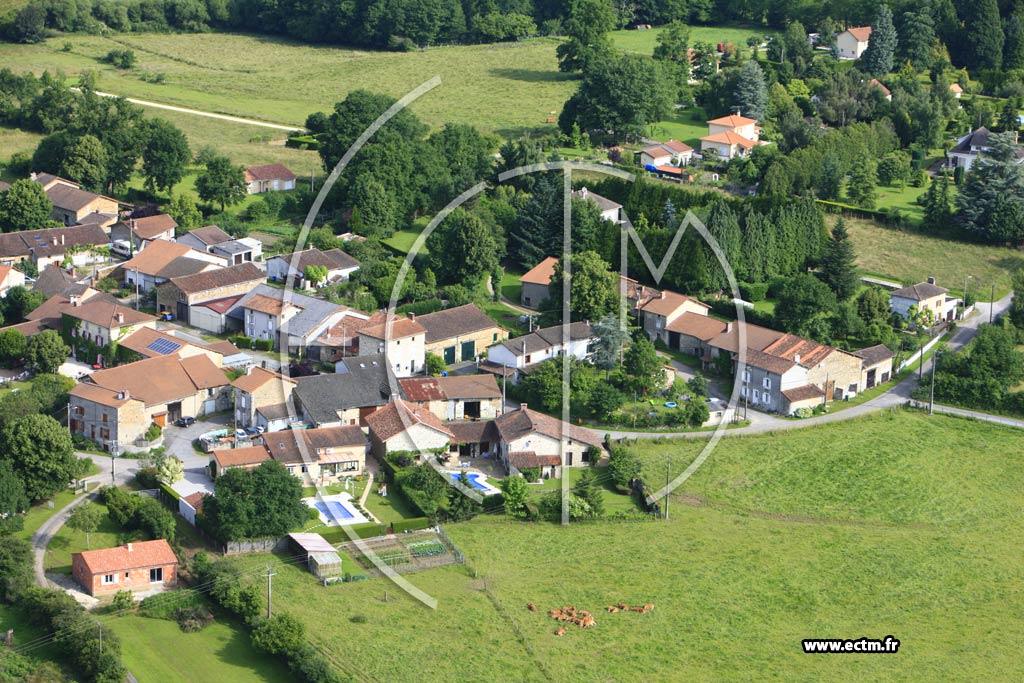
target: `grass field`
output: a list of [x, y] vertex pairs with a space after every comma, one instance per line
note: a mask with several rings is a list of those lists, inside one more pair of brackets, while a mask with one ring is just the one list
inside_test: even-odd
[[695, 149], [700, 149], [700, 139], [707, 135], [708, 127], [706, 122], [707, 118], [702, 108], [698, 107], [674, 110], [669, 119], [648, 127], [647, 133], [650, 138], [666, 141], [670, 139], [681, 141]]
[[167, 681], [216, 681], [220, 683], [248, 683], [259, 681], [270, 683], [285, 683], [294, 679], [280, 660], [257, 650], [252, 646], [248, 634], [240, 627], [218, 620], [197, 633], [183, 633], [174, 621], [136, 616], [124, 616], [104, 622], [122, 639], [122, 661], [140, 683], [159, 683]]
[[938, 284], [951, 290], [962, 291], [964, 276], [971, 276], [969, 290], [981, 300], [989, 300], [991, 284], [995, 284], [995, 297], [1000, 298], [1011, 289], [1010, 277], [1014, 270], [1024, 267], [1024, 258], [1020, 251], [1010, 248], [958, 242], [914, 232], [906, 232], [884, 227], [870, 221], [847, 218], [846, 224], [855, 248], [858, 264], [863, 270], [871, 274], [884, 275], [907, 284], [924, 281], [928, 276], [935, 276]]
[[[750, 53], [746, 43], [747, 38], [752, 35], [763, 38], [773, 32], [760, 28], [697, 26], [690, 26], [689, 43], [691, 47], [697, 42], [707, 42], [715, 46], [719, 43], [731, 42], [745, 52]], [[624, 51], [646, 54], [652, 54], [656, 45], [659, 27], [649, 30], [623, 30], [613, 31], [611, 35], [614, 45]]]
[[[1014, 652], [1024, 633], [1020, 598], [1024, 582], [1017, 541], [1024, 530], [1018, 511], [1024, 502], [1023, 438], [1019, 431], [943, 416], [899, 411], [776, 435], [728, 438], [672, 501], [670, 521], [606, 522], [568, 526], [515, 523], [487, 516], [445, 527], [470, 564], [413, 574], [411, 582], [440, 601], [436, 610], [427, 609], [383, 579], [321, 588], [306, 570], [273, 557], [275, 610], [292, 612], [305, 622], [312, 641], [347, 672], [358, 672], [358, 680], [400, 680], [413, 671], [423, 681], [661, 680], [910, 681], [1016, 681], [1024, 674], [1024, 664]], [[800, 649], [802, 637], [882, 637], [891, 634], [903, 642], [898, 656], [806, 657]], [[669, 452], [678, 473], [700, 445], [686, 440], [647, 445], [639, 452], [659, 481]], [[568, 603], [596, 613], [598, 627], [557, 637], [545, 611]], [[655, 604], [650, 614], [606, 614], [602, 607], [619, 601]], [[236, 560], [261, 569], [267, 555]], [[981, 639], [987, 643], [982, 653], [971, 644]], [[526, 602], [536, 603], [540, 613], [527, 611]]]
[[[539, 128], [555, 129], [545, 120], [559, 110], [575, 87], [572, 76], [557, 72], [554, 39], [538, 39], [514, 43], [436, 48], [411, 53], [370, 52], [330, 47], [315, 47], [269, 37], [232, 34], [133, 34], [111, 38], [79, 34], [34, 45], [0, 45], [0, 62], [16, 70], [60, 69], [71, 78], [88, 69], [98, 73], [100, 90], [152, 101], [299, 126], [312, 111], [328, 110], [353, 89], [366, 88], [398, 98], [436, 75], [443, 84], [416, 102], [411, 108], [429, 124], [437, 127], [447, 122], [468, 123], [488, 131], [512, 135]], [[97, 61], [110, 50], [127, 47], [136, 51], [137, 67], [127, 72]], [[147, 83], [140, 76], [161, 72], [166, 80], [161, 84]], [[59, 51], [66, 39], [72, 43], [72, 52]], [[272, 132], [252, 127], [250, 135]]]

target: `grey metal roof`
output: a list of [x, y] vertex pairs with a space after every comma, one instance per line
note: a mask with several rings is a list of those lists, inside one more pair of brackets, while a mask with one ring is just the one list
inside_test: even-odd
[[286, 334], [299, 337], [304, 336], [334, 313], [342, 309], [339, 305], [320, 299], [293, 292], [288, 292], [262, 283], [244, 296], [227, 315], [237, 319], [242, 319], [244, 314], [242, 310], [248, 301], [259, 295], [278, 300], [285, 300], [303, 309], [281, 326], [281, 331]]
[[405, 397], [384, 355], [351, 357], [342, 361], [341, 372], [298, 378], [294, 392], [306, 413], [317, 424], [338, 422], [338, 411], [353, 408], [378, 407], [387, 404], [393, 391]]

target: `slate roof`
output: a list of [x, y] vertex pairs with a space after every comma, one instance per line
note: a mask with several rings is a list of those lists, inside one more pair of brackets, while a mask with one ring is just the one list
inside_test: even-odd
[[[562, 344], [563, 333], [561, 324], [551, 327], [538, 329], [529, 334], [503, 341], [501, 344], [515, 355], [523, 355], [525, 346], [525, 353], [530, 354]], [[569, 327], [570, 341], [589, 339], [594, 336], [589, 323], [585, 322], [572, 322]]]
[[301, 251], [274, 256], [273, 259], [281, 259], [291, 267], [294, 259], [297, 254], [299, 259], [294, 268], [298, 273], [303, 273], [308, 266], [322, 266], [330, 270], [358, 268], [360, 264], [358, 260], [340, 249], [333, 249], [325, 251], [312, 247]]
[[426, 343], [429, 344], [459, 336], [468, 335], [485, 330], [496, 329], [503, 329], [485, 313], [474, 304], [471, 303], [456, 307], [417, 317], [416, 321], [426, 330]]
[[425, 408], [414, 407], [399, 398], [366, 417], [367, 424], [371, 432], [384, 442], [415, 425], [424, 425], [451, 438], [452, 434], [434, 414]]
[[885, 345], [880, 344], [874, 346], [868, 347], [858, 350], [852, 352], [853, 355], [863, 359], [863, 367], [867, 368], [878, 364], [894, 357], [895, 354]]
[[287, 293], [287, 302], [303, 310], [281, 324], [280, 332], [299, 337], [305, 335], [336, 312], [346, 309], [345, 307], [320, 299], [300, 294], [296, 292], [286, 292], [264, 284], [260, 284], [241, 299], [228, 315], [240, 319], [243, 315], [243, 309], [252, 298], [259, 296], [282, 301]]
[[109, 244], [110, 240], [108, 236], [98, 224], [30, 230], [0, 234], [0, 257], [28, 256], [34, 253], [37, 258], [64, 254], [69, 247], [102, 246]]
[[185, 276], [175, 277], [170, 279], [181, 292], [191, 294], [234, 285], [256, 281], [261, 282], [266, 279], [265, 273], [257, 266], [249, 261], [241, 264], [224, 268], [220, 268]]
[[233, 238], [217, 225], [210, 225], [189, 231], [187, 234], [194, 236], [207, 247], [224, 242], [231, 241]]
[[401, 396], [402, 390], [383, 355], [351, 357], [339, 362], [344, 372], [297, 378], [295, 393], [304, 410], [316, 424], [338, 422], [338, 413], [345, 409], [384, 406], [390, 399], [394, 386]]
[[178, 560], [167, 540], [159, 539], [151, 541], [134, 542], [128, 545], [105, 549], [84, 551], [73, 555], [80, 557], [85, 566], [92, 575], [102, 574], [141, 568], [178, 564]]
[[573, 191], [572, 196], [577, 198], [588, 199], [594, 202], [602, 211], [621, 209], [622, 205], [595, 193], [584, 187], [579, 190]]
[[916, 301], [921, 301], [948, 293], [948, 290], [928, 282], [924, 282], [912, 285], [890, 292], [890, 297], [896, 297], [908, 299]]
[[603, 447], [602, 440], [593, 431], [567, 423], [550, 416], [525, 408], [504, 414], [493, 421], [502, 439], [506, 442], [511, 442], [532, 433], [539, 433], [559, 441], [564, 436], [579, 442], [597, 447]]

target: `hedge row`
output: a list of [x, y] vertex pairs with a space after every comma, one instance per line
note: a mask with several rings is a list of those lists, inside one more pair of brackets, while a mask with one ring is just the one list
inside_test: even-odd
[[319, 149], [320, 143], [313, 135], [301, 135], [297, 136], [292, 136], [287, 139], [286, 146], [292, 148], [306, 149], [315, 151]]
[[231, 339], [231, 341], [237, 348], [242, 349], [253, 349], [253, 339], [247, 336], [240, 335]]
[[407, 531], [411, 531], [425, 529], [432, 526], [430, 520], [426, 517], [417, 517], [419, 518], [414, 518], [397, 521], [392, 523], [392, 528], [395, 534]]
[[274, 341], [270, 339], [258, 339], [253, 341], [253, 349], [261, 351], [272, 351], [274, 346]]

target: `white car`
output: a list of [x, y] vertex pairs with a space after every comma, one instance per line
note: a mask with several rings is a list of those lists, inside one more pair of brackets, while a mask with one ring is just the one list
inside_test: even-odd
[[126, 240], [114, 240], [111, 244], [111, 252], [118, 255], [126, 257], [131, 257], [131, 244]]

